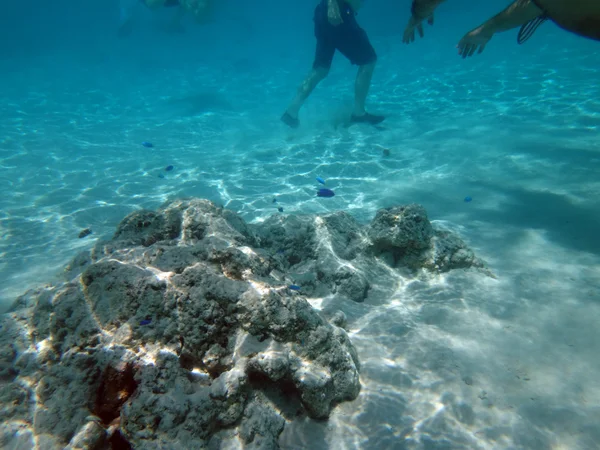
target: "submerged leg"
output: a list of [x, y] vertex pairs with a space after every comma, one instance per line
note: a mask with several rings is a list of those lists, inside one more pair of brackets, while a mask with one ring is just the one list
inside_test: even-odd
[[370, 88], [373, 72], [375, 67], [375, 63], [370, 63], [359, 67], [356, 78], [355, 85], [355, 102], [353, 114], [356, 116], [360, 116], [366, 113], [365, 107], [366, 99]]
[[375, 66], [375, 62], [359, 66], [355, 84], [355, 100], [354, 109], [351, 118], [351, 122], [360, 122], [369, 123], [374, 125], [383, 121], [386, 117], [367, 113], [365, 107], [366, 99], [369, 92], [372, 77]]
[[320, 67], [314, 67], [299, 87], [296, 95], [286, 110], [281, 119], [288, 125], [293, 128], [295, 128], [299, 125], [298, 114], [301, 107], [317, 85], [327, 76], [329, 69]]

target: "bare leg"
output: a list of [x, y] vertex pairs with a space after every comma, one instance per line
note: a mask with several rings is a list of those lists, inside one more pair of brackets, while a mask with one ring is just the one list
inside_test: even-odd
[[[311, 70], [311, 71], [299, 87], [296, 95], [286, 110], [286, 112], [282, 118], [286, 124], [285, 115], [289, 116], [293, 121], [297, 122], [299, 111], [301, 107], [317, 85], [321, 81], [326, 77], [329, 71], [327, 68], [318, 67]], [[292, 124], [288, 123], [288, 125], [293, 126]]]
[[370, 87], [372, 77], [375, 66], [375, 62], [359, 66], [355, 83], [355, 102], [353, 114], [355, 116], [361, 116], [366, 113], [365, 106], [366, 98], [368, 94]]
[[372, 76], [375, 66], [375, 60], [374, 62], [360, 66], [358, 70], [355, 85], [355, 103], [353, 112], [351, 116], [351, 122], [358, 123], [360, 122], [375, 125], [383, 121], [386, 118], [383, 116], [366, 113], [365, 106], [366, 99], [370, 88]]
[[459, 54], [464, 58], [472, 56], [475, 52], [481, 53], [494, 34], [512, 29], [524, 25], [529, 21], [543, 14], [542, 10], [529, 0], [516, 0], [505, 9], [478, 27], [465, 35], [459, 42], [457, 46]]

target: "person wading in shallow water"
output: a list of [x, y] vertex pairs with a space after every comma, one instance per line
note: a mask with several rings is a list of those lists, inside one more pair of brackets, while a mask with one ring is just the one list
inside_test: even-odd
[[[516, 0], [505, 9], [465, 35], [459, 42], [457, 46], [460, 55], [464, 58], [483, 51], [486, 45], [495, 33], [521, 27], [518, 38], [519, 43], [525, 42], [533, 33], [542, 22], [549, 20], [565, 30], [583, 37], [600, 41], [600, 0]], [[423, 37], [422, 21], [426, 20], [433, 25], [433, 11], [445, 0], [413, 0], [411, 11], [411, 17], [404, 33], [403, 42], [408, 43], [413, 42], [415, 37], [415, 30]]]
[[365, 103], [377, 57], [365, 31], [358, 24], [355, 17], [359, 8], [363, 5], [363, 0], [322, 0], [317, 6], [314, 13], [314, 33], [317, 41], [315, 56], [312, 69], [299, 88], [297, 94], [280, 119], [290, 127], [295, 128], [299, 126], [298, 116], [300, 108], [320, 81], [327, 77], [336, 49], [358, 67], [358, 71], [355, 84], [355, 98], [354, 109], [350, 118], [351, 123], [366, 123], [375, 125], [383, 121], [384, 116], [367, 113], [365, 109]]

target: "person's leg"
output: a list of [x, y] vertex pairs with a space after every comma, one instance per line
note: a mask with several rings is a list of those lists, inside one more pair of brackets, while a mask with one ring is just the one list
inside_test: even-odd
[[359, 26], [354, 17], [354, 13], [344, 14], [344, 23], [339, 28], [339, 32], [336, 38], [336, 48], [349, 59], [351, 63], [359, 66], [355, 83], [355, 99], [353, 112], [351, 116], [351, 122], [361, 122], [373, 124], [377, 124], [383, 121], [385, 117], [367, 113], [365, 107], [366, 100], [370, 87], [373, 73], [377, 59], [377, 56], [371, 44], [365, 31]]
[[353, 113], [353, 116], [361, 116], [366, 114], [365, 105], [366, 100], [370, 87], [372, 77], [375, 66], [375, 62], [374, 62], [359, 66], [355, 83], [355, 101]]
[[329, 69], [324, 67], [315, 66], [310, 72], [299, 87], [296, 95], [286, 110], [282, 118], [285, 123], [291, 127], [296, 128], [299, 124], [298, 117], [299, 111], [301, 107], [317, 85], [321, 81], [327, 76]]
[[375, 62], [370, 62], [370, 63], [359, 66], [355, 83], [355, 103], [353, 112], [351, 116], [351, 122], [358, 123], [368, 123], [374, 125], [378, 124], [384, 120], [385, 116], [371, 114], [366, 111], [365, 106], [366, 98], [370, 88], [372, 76], [375, 66]]
[[296, 95], [280, 119], [289, 126], [295, 128], [299, 126], [298, 114], [301, 107], [317, 85], [321, 81], [327, 76], [335, 53], [335, 43], [332, 39], [333, 27], [328, 22], [326, 4], [323, 2], [315, 8], [315, 36], [317, 40], [315, 55], [312, 69], [299, 87]]

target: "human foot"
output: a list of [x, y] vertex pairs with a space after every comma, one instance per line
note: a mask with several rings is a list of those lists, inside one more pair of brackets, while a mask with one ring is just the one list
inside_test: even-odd
[[385, 118], [385, 116], [377, 115], [366, 113], [361, 115], [351, 114], [351, 123], [365, 123], [373, 125], [376, 125], [382, 122]]
[[295, 117], [291, 116], [287, 111], [281, 116], [281, 120], [287, 125], [292, 128], [298, 128], [299, 124], [299, 121], [297, 117]]

